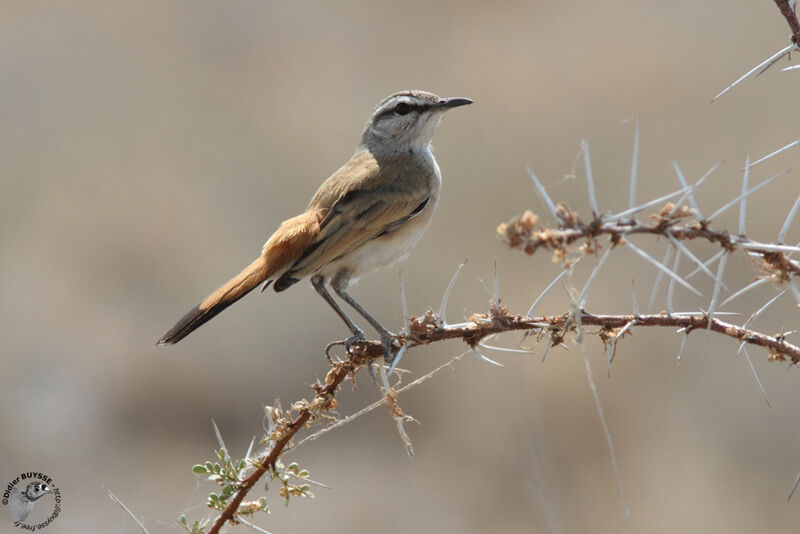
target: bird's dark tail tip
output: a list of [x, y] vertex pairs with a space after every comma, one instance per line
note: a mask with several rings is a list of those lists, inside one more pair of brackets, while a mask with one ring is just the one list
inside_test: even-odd
[[160, 339], [156, 342], [156, 346], [175, 344], [235, 302], [268, 278], [269, 274], [269, 267], [264, 257], [262, 256], [229, 281], [203, 300], [200, 304], [187, 313]]
[[207, 309], [203, 309], [198, 305], [187, 313], [183, 318], [156, 342], [156, 346], [171, 345], [177, 343], [196, 329], [215, 316], [224, 309], [228, 305], [222, 305]]

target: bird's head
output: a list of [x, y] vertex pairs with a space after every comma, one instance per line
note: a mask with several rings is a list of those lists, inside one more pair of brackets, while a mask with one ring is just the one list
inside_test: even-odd
[[362, 137], [362, 145], [371, 150], [386, 151], [406, 151], [428, 146], [444, 112], [450, 109], [473, 103], [469, 98], [442, 98], [430, 92], [412, 90], [395, 93], [382, 100], [373, 112], [365, 127]]

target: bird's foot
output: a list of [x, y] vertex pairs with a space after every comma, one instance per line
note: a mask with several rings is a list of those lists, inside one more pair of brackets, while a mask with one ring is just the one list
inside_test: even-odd
[[345, 346], [347, 354], [352, 354], [352, 350], [353, 345], [357, 343], [366, 339], [364, 332], [359, 329], [354, 331], [352, 336], [345, 340]]

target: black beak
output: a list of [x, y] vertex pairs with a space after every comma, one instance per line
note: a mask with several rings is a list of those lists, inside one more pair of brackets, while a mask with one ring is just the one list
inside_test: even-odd
[[443, 109], [448, 109], [462, 106], [472, 104], [474, 101], [468, 98], [455, 97], [453, 98], [448, 98], [444, 99], [435, 106]]

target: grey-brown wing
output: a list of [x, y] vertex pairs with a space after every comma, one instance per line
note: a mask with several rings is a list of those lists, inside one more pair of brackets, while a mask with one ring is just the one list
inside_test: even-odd
[[430, 191], [424, 188], [416, 191], [398, 190], [359, 191], [344, 196], [331, 210], [322, 222], [318, 237], [309, 247], [306, 252], [289, 270], [291, 276], [301, 278], [314, 272], [326, 264], [350, 253], [369, 241], [383, 234], [393, 231], [422, 211], [430, 197]]

